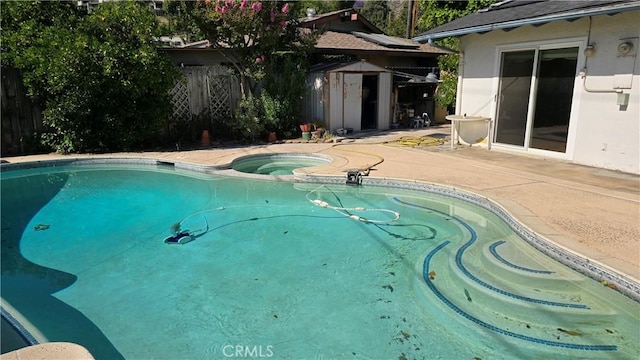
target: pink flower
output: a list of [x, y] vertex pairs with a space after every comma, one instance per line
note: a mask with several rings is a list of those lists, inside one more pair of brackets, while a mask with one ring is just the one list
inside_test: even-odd
[[226, 2], [226, 6], [230, 8], [231, 7], [233, 7], [234, 3], [234, 1], [232, 0], [227, 0]]
[[260, 2], [256, 2], [258, 3], [253, 3], [251, 7], [252, 9], [253, 10], [257, 12], [261, 10], [262, 8], [262, 3]]
[[228, 8], [225, 6], [223, 6], [220, 11], [223, 15], [224, 14], [228, 12]]
[[259, 57], [255, 59], [256, 64], [257, 63], [259, 63], [263, 60]]
[[274, 22], [277, 15], [277, 11], [272, 11], [270, 15], [270, 21], [273, 22]]
[[282, 10], [281, 10], [283, 14], [287, 14], [289, 10], [290, 6], [289, 7], [289, 3], [286, 3], [282, 8]]
[[240, 9], [245, 9], [247, 5], [247, 0], [242, 0], [241, 4], [240, 5]]
[[283, 18], [283, 20], [281, 20], [279, 24], [280, 24], [280, 26], [284, 27], [286, 26], [286, 22]]

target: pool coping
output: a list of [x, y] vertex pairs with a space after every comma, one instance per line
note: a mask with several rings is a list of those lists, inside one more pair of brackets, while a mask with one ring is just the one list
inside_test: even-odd
[[[485, 196], [451, 186], [423, 181], [386, 177], [362, 176], [362, 185], [381, 186], [412, 190], [429, 192], [466, 201], [492, 212], [501, 219], [517, 234], [533, 247], [555, 260], [588, 277], [604, 284], [612, 284], [612, 290], [617, 291], [635, 301], [640, 303], [640, 284], [630, 277], [595, 260], [582, 255], [555, 242], [537, 233], [528, 227], [513, 214], [493, 200]], [[294, 171], [294, 175], [264, 175], [239, 172], [231, 168], [231, 163], [219, 165], [200, 165], [184, 162], [149, 158], [115, 157], [107, 158], [87, 158], [59, 159], [0, 164], [0, 172], [14, 170], [47, 167], [78, 165], [120, 164], [125, 165], [164, 165], [179, 169], [203, 173], [264, 180], [310, 183], [341, 184], [346, 184], [347, 177], [328, 174], [320, 174]], [[32, 345], [38, 343], [34, 336], [6, 309], [3, 301], [1, 308], [1, 314], [20, 334], [27, 341], [35, 341]]]

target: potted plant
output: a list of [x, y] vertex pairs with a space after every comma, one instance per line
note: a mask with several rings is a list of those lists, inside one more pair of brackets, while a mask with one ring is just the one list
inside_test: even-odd
[[300, 124], [300, 128], [302, 132], [310, 132], [311, 130], [311, 123], [302, 123], [304, 124]]
[[313, 139], [320, 139], [322, 136], [324, 132], [324, 123], [321, 121], [315, 121], [312, 125], [312, 129], [311, 134]]

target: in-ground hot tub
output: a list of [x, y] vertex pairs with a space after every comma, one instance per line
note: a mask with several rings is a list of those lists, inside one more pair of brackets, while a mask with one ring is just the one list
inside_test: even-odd
[[244, 156], [234, 159], [231, 165], [233, 169], [240, 172], [265, 175], [292, 175], [294, 170], [298, 168], [309, 167], [321, 165], [328, 163], [332, 161], [330, 157], [316, 154], [300, 153], [277, 153], [273, 154], [261, 154]]

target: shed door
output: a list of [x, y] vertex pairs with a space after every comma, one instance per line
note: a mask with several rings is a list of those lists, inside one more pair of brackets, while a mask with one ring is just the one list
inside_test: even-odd
[[343, 92], [343, 120], [344, 118], [343, 127], [346, 128], [351, 128], [355, 131], [361, 130], [362, 98], [362, 81], [363, 77], [362, 74], [354, 73], [344, 73]]

